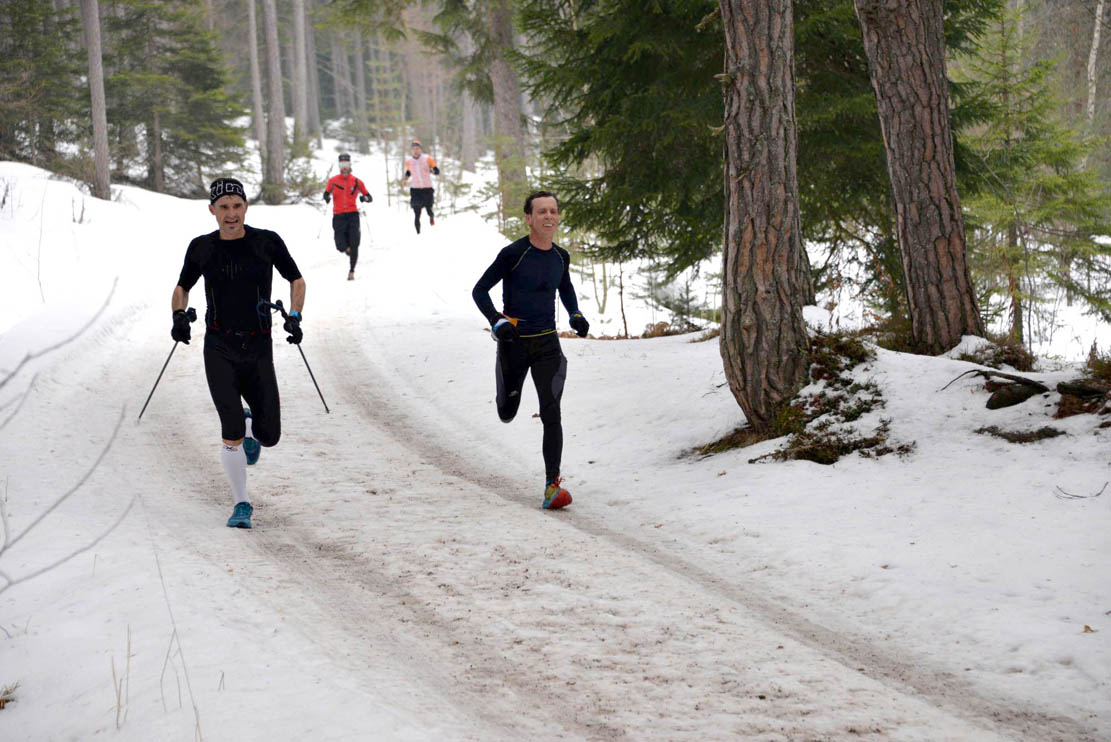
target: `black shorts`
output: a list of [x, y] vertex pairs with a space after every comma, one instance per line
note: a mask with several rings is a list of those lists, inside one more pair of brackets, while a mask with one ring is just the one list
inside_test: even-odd
[[253, 437], [264, 446], [274, 446], [280, 438], [280, 401], [273, 361], [271, 334], [229, 334], [209, 329], [205, 334], [204, 351], [205, 370], [211, 396], [221, 421], [221, 435], [224, 440], [239, 440], [245, 436], [244, 401], [251, 410]]
[[338, 251], [343, 252], [348, 248], [357, 249], [360, 244], [361, 237], [359, 215], [359, 211], [355, 211], [333, 215], [333, 225], [335, 246]]
[[431, 208], [433, 206], [434, 196], [434, 189], [430, 187], [428, 188], [410, 188], [411, 198], [411, 209]]

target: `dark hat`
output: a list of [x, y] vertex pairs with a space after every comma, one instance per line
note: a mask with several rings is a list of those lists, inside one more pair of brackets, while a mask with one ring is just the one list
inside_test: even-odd
[[214, 203], [220, 198], [224, 196], [235, 195], [241, 197], [245, 202], [247, 199], [243, 185], [238, 179], [221, 177], [214, 180], [210, 186], [210, 203]]
[[337, 159], [341, 162], [346, 161], [350, 162], [351, 158], [350, 154], [346, 153], [340, 153]]
[[416, 139], [415, 138], [412, 142], [411, 146], [422, 146], [420, 141]]

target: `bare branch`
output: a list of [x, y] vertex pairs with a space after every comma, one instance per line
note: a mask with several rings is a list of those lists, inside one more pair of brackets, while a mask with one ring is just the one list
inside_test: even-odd
[[69, 491], [64, 494], [10, 542], [6, 542], [0, 550], [0, 556], [13, 547], [36, 526], [82, 486], [95, 471], [110, 449], [117, 436], [123, 420], [126, 409], [126, 405], [121, 408], [120, 415], [110, 438], [95, 462], [85, 474]]
[[1099, 491], [1089, 495], [1078, 495], [1070, 493], [1066, 491], [1058, 485], [1056, 488], [1058, 492], [1055, 496], [1060, 499], [1089, 499], [1098, 497], [1104, 493], [1110, 482], [1105, 482], [1103, 486]]
[[0, 431], [17, 415], [29, 396], [37, 379], [38, 373], [36, 373], [32, 378], [27, 388], [19, 398], [18, 404], [8, 417], [0, 424]]
[[960, 379], [971, 374], [977, 373], [979, 371], [976, 369], [972, 369], [961, 374], [956, 377], [940, 389], [939, 391], [942, 391], [947, 388], [955, 382]]
[[6, 507], [8, 488], [8, 480], [6, 477], [5, 482], [5, 489], [4, 498], [0, 500], [0, 526], [2, 526], [2, 540], [0, 540], [0, 554], [4, 550], [9, 538], [9, 522]]
[[1040, 392], [1046, 392], [1050, 390], [1042, 383], [1032, 379], [991, 369], [973, 369], [963, 373], [944, 386], [939, 392], [946, 388], [959, 379], [970, 374], [974, 374], [982, 376], [989, 379], [994, 376], [1010, 380], [1031, 388], [1035, 389]]
[[55, 568], [77, 556], [93, 548], [114, 531], [124, 520], [134, 504], [136, 497], [133, 497], [126, 508], [111, 526], [89, 543], [66, 556], [45, 567], [13, 580], [1, 571], [0, 576], [8, 582], [0, 588], [0, 594], [13, 586], [30, 580]]
[[118, 284], [118, 276], [113, 281], [112, 288], [100, 309], [91, 317], [87, 323], [71, 336], [55, 344], [35, 352], [28, 352], [15, 368], [0, 381], [0, 389], [13, 378], [27, 362], [53, 351], [75, 340], [91, 327], [105, 310], [110, 302]]

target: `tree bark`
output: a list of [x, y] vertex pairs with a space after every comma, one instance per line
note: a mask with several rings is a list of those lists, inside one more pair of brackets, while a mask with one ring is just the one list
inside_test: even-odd
[[520, 87], [517, 74], [508, 61], [508, 53], [513, 47], [513, 35], [512, 20], [506, 0], [491, 0], [487, 12], [487, 26], [493, 52], [489, 72], [494, 94], [495, 134], [495, 152], [500, 186], [502, 220], [517, 212], [520, 207], [516, 202], [519, 197], [523, 203], [523, 191], [527, 182], [520, 104]]
[[152, 114], [152, 119], [147, 131], [148, 141], [147, 149], [148, 153], [148, 161], [149, 181], [153, 190], [159, 193], [165, 193], [165, 174], [162, 144], [162, 131], [159, 111], [155, 109]]
[[265, 168], [267, 157], [267, 142], [264, 110], [258, 47], [258, 32], [256, 15], [255, 0], [247, 0], [248, 12], [248, 42], [249, 58], [252, 92], [252, 115], [254, 122], [254, 129], [260, 153], [262, 167]]
[[292, 0], [291, 7], [293, 18], [293, 49], [292, 99], [294, 122], [294, 139], [308, 136], [308, 85], [307, 46], [305, 27], [305, 0]]
[[366, 84], [365, 41], [361, 32], [356, 32], [354, 40], [355, 92], [355, 119], [358, 131], [357, 143], [357, 152], [364, 154], [369, 152], [367, 116]]
[[1092, 39], [1087, 68], [1088, 95], [1086, 112], [1089, 127], [1093, 125], [1095, 110], [1097, 71], [1097, 63], [1101, 37], [1102, 17], [1104, 13], [1105, 0], [1098, 0], [1095, 12]]
[[1024, 342], [1023, 304], [1021, 284], [1021, 267], [1015, 259], [1018, 248], [1018, 233], [1016, 225], [1012, 224], [1007, 229], [1007, 240], [1005, 252], [1005, 263], [1007, 267], [1008, 287], [1008, 292], [1011, 302], [1011, 322], [1010, 333], [1011, 339], [1020, 344]]
[[723, 253], [723, 304], [720, 349], [729, 386], [753, 428], [769, 429], [781, 407], [807, 382], [809, 343], [802, 310], [811, 289], [801, 237], [796, 163], [797, 141], [794, 104], [792, 0], [719, 0], [725, 34], [725, 241]]
[[284, 143], [285, 133], [284, 126], [285, 112], [281, 74], [279, 41], [275, 0], [263, 0], [263, 10], [267, 56], [268, 99], [267, 152], [266, 166], [263, 181], [263, 199], [268, 203], [280, 203], [284, 196]]
[[895, 208], [897, 236], [905, 272], [913, 337], [919, 348], [937, 355], [957, 345], [964, 334], [983, 335], [983, 328], [966, 259], [963, 220], [956, 183], [946, 75], [942, 0], [854, 0], [864, 39], [872, 83], [877, 102]]
[[341, 118], [352, 114], [354, 106], [350, 98], [348, 84], [349, 78], [347, 70], [347, 55], [342, 43], [340, 32], [335, 30], [330, 30], [331, 62], [331, 68], [333, 80], [333, 90], [337, 115]]
[[109, 154], [106, 115], [106, 109], [98, 0], [82, 0], [81, 5], [84, 22], [89, 71], [89, 81], [93, 130], [94, 178], [92, 185], [92, 193], [94, 197], [107, 200], [110, 196]]
[[309, 135], [317, 138], [317, 149], [323, 148], [322, 133], [322, 124], [320, 112], [320, 92], [319, 69], [316, 42], [316, 33], [311, 21], [313, 17], [313, 9], [312, 0], [306, 0], [306, 17], [308, 22], [307, 33], [307, 59], [309, 76], [308, 81], [308, 119]]
[[[479, 113], [473, 97], [468, 90], [464, 89], [460, 92], [462, 108], [460, 160], [462, 169], [469, 172], [475, 172], [475, 164], [477, 157], [477, 122]], [[461, 50], [464, 56], [469, 58], [473, 52], [473, 43], [469, 35], [463, 34], [460, 43]]]

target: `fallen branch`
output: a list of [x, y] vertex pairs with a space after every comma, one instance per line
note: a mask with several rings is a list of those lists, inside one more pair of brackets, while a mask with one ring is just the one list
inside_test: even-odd
[[1078, 495], [1070, 493], [1066, 491], [1058, 485], [1056, 488], [1058, 492], [1055, 496], [1060, 499], [1089, 499], [1097, 497], [1103, 494], [1110, 482], [1105, 482], [1101, 489], [1093, 494], [1089, 495]]
[[994, 376], [1010, 380], [1035, 389], [1039, 392], [1048, 392], [1050, 389], [1040, 382], [1024, 377], [994, 370], [972, 369], [959, 375], [939, 390], [942, 391], [947, 388], [962, 377], [972, 374], [979, 375], [989, 379]]
[[8, 542], [7, 538], [6, 519], [5, 522], [5, 540], [0, 545], [0, 555], [8, 551], [52, 512], [79, 489], [95, 471], [110, 449], [116, 438], [123, 420], [127, 405], [121, 408], [120, 416], [110, 438], [101, 453], [91, 467], [71, 489], [59, 498], [20, 533]]
[[[32, 378], [27, 388], [19, 398], [18, 403], [15, 408], [0, 425], [0, 431], [17, 415], [33, 389], [38, 373], [36, 373]], [[14, 397], [5, 406], [15, 401]]]
[[106, 309], [116, 289], [118, 282], [118, 276], [113, 282], [112, 288], [103, 304], [93, 317], [73, 335], [55, 344], [36, 352], [28, 352], [15, 368], [0, 381], [0, 389], [13, 378], [27, 362], [60, 348], [76, 339], [89, 329]]

